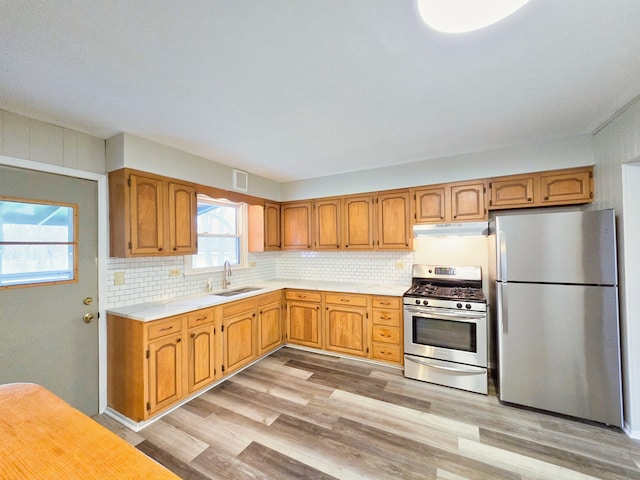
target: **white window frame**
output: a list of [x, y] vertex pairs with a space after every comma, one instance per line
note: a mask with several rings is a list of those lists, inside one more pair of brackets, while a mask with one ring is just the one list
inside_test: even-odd
[[[237, 233], [233, 235], [215, 235], [223, 237], [239, 237], [239, 263], [230, 265], [234, 269], [243, 269], [248, 267], [248, 209], [246, 203], [233, 202], [225, 199], [217, 199], [198, 194], [197, 203], [207, 203], [228, 206], [233, 206], [237, 208]], [[220, 266], [207, 268], [193, 268], [192, 254], [184, 257], [184, 275], [199, 275], [222, 271], [224, 267]], [[198, 232], [198, 239], [201, 237]]]

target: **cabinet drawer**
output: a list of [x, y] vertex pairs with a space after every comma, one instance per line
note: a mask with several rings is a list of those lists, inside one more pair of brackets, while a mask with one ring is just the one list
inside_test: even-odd
[[273, 303], [281, 301], [282, 295], [281, 289], [277, 291], [268, 293], [257, 296], [257, 303], [259, 306]]
[[375, 359], [383, 360], [396, 363], [402, 363], [402, 354], [401, 349], [399, 345], [395, 345], [378, 343], [374, 343], [372, 347], [372, 357]]
[[377, 309], [373, 308], [373, 324], [383, 325], [396, 327], [400, 327], [400, 322], [401, 312], [397, 310], [393, 310]]
[[205, 309], [194, 312], [188, 314], [187, 317], [188, 328], [196, 327], [202, 325], [210, 323], [214, 321], [213, 309]]
[[166, 335], [180, 333], [181, 331], [182, 317], [175, 317], [175, 318], [168, 320], [153, 322], [147, 325], [148, 340], [152, 340]]
[[401, 298], [396, 297], [374, 296], [372, 298], [372, 305], [374, 308], [397, 309], [398, 311], [401, 307]]
[[223, 319], [251, 310], [255, 310], [256, 306], [255, 298], [248, 298], [248, 299], [236, 301], [226, 304], [222, 305], [223, 311]]
[[379, 342], [395, 344], [400, 344], [400, 329], [391, 327], [380, 327], [374, 326], [372, 333], [372, 342]]
[[363, 295], [358, 295], [335, 293], [325, 293], [325, 302], [331, 304], [343, 305], [356, 306], [367, 306], [367, 297]]
[[321, 302], [321, 292], [311, 291], [286, 290], [286, 300], [297, 300], [315, 302]]

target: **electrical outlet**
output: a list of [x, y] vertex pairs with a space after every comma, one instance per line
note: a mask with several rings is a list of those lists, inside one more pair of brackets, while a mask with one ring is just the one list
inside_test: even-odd
[[255, 261], [250, 261], [249, 266], [251, 268], [255, 268], [257, 266], [257, 262]]
[[398, 269], [404, 269], [404, 263], [402, 262], [396, 262], [395, 264], [395, 268]]
[[179, 269], [173, 269], [169, 270], [169, 277], [176, 277], [180, 276], [180, 272], [181, 273]]
[[125, 277], [124, 272], [115, 272], [114, 275], [114, 286], [117, 286], [124, 285], [125, 281]]

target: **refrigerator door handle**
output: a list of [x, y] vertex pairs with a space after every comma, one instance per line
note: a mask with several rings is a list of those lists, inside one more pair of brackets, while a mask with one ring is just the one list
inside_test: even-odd
[[497, 285], [496, 293], [498, 320], [499, 323], [502, 327], [502, 334], [504, 335], [508, 334], [508, 319], [507, 300], [507, 296], [506, 289], [503, 290], [504, 285], [500, 281]]
[[497, 258], [499, 259], [500, 269], [500, 280], [504, 282], [508, 282], [507, 273], [507, 248], [506, 233], [501, 231], [499, 237], [499, 242], [498, 246], [499, 250], [497, 253]]

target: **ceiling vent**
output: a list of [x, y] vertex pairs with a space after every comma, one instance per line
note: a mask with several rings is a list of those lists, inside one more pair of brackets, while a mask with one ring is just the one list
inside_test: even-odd
[[247, 192], [248, 190], [248, 176], [247, 172], [242, 171], [234, 169], [233, 172], [233, 189], [238, 191]]

